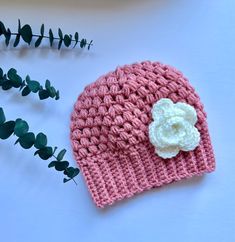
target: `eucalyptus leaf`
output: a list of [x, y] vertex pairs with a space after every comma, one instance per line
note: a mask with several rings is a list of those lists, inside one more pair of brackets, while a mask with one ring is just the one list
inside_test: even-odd
[[[40, 34], [33, 34], [32, 27], [28, 24], [21, 26], [21, 22], [19, 18], [18, 21], [18, 32], [13, 32], [13, 34], [9, 28], [6, 29], [5, 25], [0, 20], [0, 36], [4, 35], [5, 39], [5, 43], [7, 47], [8, 46], [10, 42], [12, 35], [16, 36], [13, 45], [13, 47], [17, 47], [22, 37], [23, 41], [27, 43], [30, 45], [34, 37], [38, 37], [34, 44], [35, 48], [39, 47], [43, 39], [45, 38], [49, 39], [50, 44], [51, 48], [55, 40], [59, 40], [58, 45], [58, 49], [60, 50], [62, 46], [63, 42], [66, 47], [69, 47], [74, 41], [74, 45], [73, 48], [75, 48], [76, 47], [78, 43], [80, 43], [80, 47], [83, 48], [87, 45], [87, 41], [84, 37], [80, 42], [79, 39], [79, 35], [76, 31], [74, 35], [70, 34], [63, 34], [61, 28], [58, 28], [58, 37], [54, 37], [54, 35], [51, 28], [49, 28], [49, 36], [45, 35], [45, 25], [41, 24], [40, 30]], [[88, 45], [88, 50], [90, 49], [92, 40]]]
[[51, 86], [51, 84], [49, 80], [46, 80], [45, 84], [45, 88], [48, 90]]
[[39, 36], [35, 43], [35, 47], [37, 48], [41, 43], [43, 38], [43, 36]]
[[49, 29], [49, 37], [50, 45], [52, 48], [54, 38], [53, 33], [51, 29]]
[[19, 119], [17, 121], [16, 119], [14, 130], [14, 134], [19, 137], [23, 136], [25, 134], [29, 131], [29, 127], [27, 122], [23, 120]]
[[4, 112], [2, 108], [0, 106], [0, 125], [2, 125], [6, 120]]
[[56, 95], [56, 91], [54, 87], [49, 87], [51, 88], [47, 89], [51, 98], [54, 98]]
[[71, 177], [70, 179], [64, 178], [63, 181], [65, 183], [71, 180]]
[[25, 81], [26, 79], [27, 84], [30, 80], [31, 82], [31, 79], [29, 75], [27, 75]]
[[40, 158], [44, 160], [46, 160], [50, 158], [51, 156], [52, 158], [53, 153], [53, 151], [52, 147], [45, 147], [43, 148], [42, 148], [36, 151], [35, 154], [35, 155], [39, 155]]
[[62, 44], [63, 40], [61, 39], [59, 42], [58, 46], [58, 50], [61, 49]]
[[49, 163], [48, 166], [49, 168], [54, 167], [57, 161], [53, 161]]
[[64, 43], [66, 47], [69, 47], [71, 43], [71, 37], [70, 39], [69, 35], [66, 34], [64, 37]]
[[74, 36], [76, 42], [78, 42], [79, 38], [79, 35], [77, 31]]
[[20, 33], [24, 41], [29, 44], [31, 43], [32, 37], [33, 36], [31, 27], [29, 27], [31, 26], [27, 24], [25, 25], [20, 29]]
[[86, 46], [87, 42], [87, 40], [86, 39], [82, 39], [80, 43], [80, 47], [83, 48]]
[[35, 148], [39, 149], [44, 148], [47, 144], [47, 136], [45, 134], [41, 133], [40, 133], [36, 136], [35, 145], [34, 143]]
[[40, 83], [36, 81], [30, 81], [27, 83], [30, 90], [31, 91], [34, 93], [38, 92], [40, 89]]
[[41, 36], [44, 36], [44, 24], [43, 25], [42, 23], [41, 28], [40, 30]]
[[20, 41], [20, 34], [17, 34], [13, 45], [15, 47], [17, 47]]
[[62, 149], [64, 150], [61, 150], [57, 156], [57, 160], [60, 161], [62, 160], [66, 152], [66, 149]]
[[39, 96], [40, 100], [43, 100], [49, 97], [50, 95], [50, 93], [46, 90], [40, 90], [39, 92]]
[[3, 82], [2, 85], [2, 89], [4, 90], [8, 90], [12, 88], [12, 82], [9, 80], [7, 80]]
[[18, 20], [18, 35], [20, 33], [21, 27], [21, 22], [19, 18]]
[[8, 78], [12, 80], [15, 78], [17, 71], [13, 68], [9, 69], [9, 71], [7, 73]]
[[55, 100], [58, 100], [60, 98], [60, 94], [58, 90], [57, 89], [56, 94]]
[[30, 94], [31, 91], [30, 90], [28, 86], [25, 86], [23, 90], [22, 91], [22, 96], [26, 96]]
[[12, 88], [12, 87], [17, 88], [21, 91], [22, 96], [26, 96], [30, 94], [30, 92], [37, 93], [38, 93], [40, 99], [42, 100], [51, 97], [51, 98], [55, 98], [57, 101], [59, 98], [59, 91], [55, 91], [57, 90], [52, 86], [50, 81], [46, 79], [45, 85], [45, 89], [43, 89], [43, 88], [38, 81], [32, 80], [31, 79], [29, 75], [28, 74], [23, 82], [22, 79], [17, 73], [16, 69], [12, 68], [8, 70], [7, 74], [4, 74], [2, 69], [0, 67], [0, 87], [4, 90], [8, 90]]
[[0, 67], [0, 78], [4, 77], [3, 76], [3, 71]]
[[68, 176], [68, 177], [72, 179], [73, 178], [79, 174], [80, 170], [78, 168], [68, 167], [64, 172], [64, 174]]
[[8, 46], [11, 38], [11, 32], [9, 28], [8, 28], [5, 34], [5, 42], [6, 46]]
[[7, 75], [8, 77], [11, 81], [12, 86], [16, 88], [20, 87], [22, 83], [22, 79], [18, 74], [17, 76], [17, 71], [13, 68], [12, 68], [8, 71]]
[[8, 121], [6, 122], [1, 124], [0, 127], [0, 139], [6, 139], [8, 138], [13, 134], [15, 125], [15, 121]]
[[69, 162], [67, 161], [63, 161], [59, 162], [56, 162], [55, 165], [55, 169], [58, 171], [62, 171], [66, 169], [69, 165]]
[[93, 41], [92, 39], [88, 45], [88, 50], [90, 50], [90, 48], [93, 42]]
[[3, 33], [5, 36], [6, 30], [6, 29], [3, 23], [0, 21], [0, 37]]
[[20, 144], [24, 149], [28, 149], [32, 147], [33, 146], [35, 141], [35, 137], [34, 133], [30, 132], [28, 133], [27, 133], [20, 137], [19, 138], [18, 140]]
[[[57, 148], [58, 147], [53, 148], [47, 145], [47, 138], [45, 134], [39, 133], [35, 139], [35, 134], [32, 132], [28, 132], [29, 128], [28, 123], [20, 118], [17, 118], [16, 121], [6, 121], [5, 115], [3, 110], [0, 106], [0, 139], [6, 139], [14, 133], [19, 138], [15, 142], [15, 144], [19, 143], [22, 148], [27, 149], [31, 148], [34, 145], [37, 150], [33, 155], [39, 155], [40, 159], [47, 160], [53, 156], [56, 160], [51, 161], [47, 167], [55, 167], [55, 170], [59, 171], [63, 171], [64, 175], [68, 177], [63, 179], [64, 183], [69, 182], [67, 181], [73, 180], [77, 184], [73, 178], [80, 172], [78, 168], [69, 167], [69, 162], [64, 160], [63, 160], [66, 150], [62, 149], [56, 157], [54, 154]], [[11, 72], [14, 73], [14, 71]]]
[[63, 34], [61, 29], [59, 27], [58, 32], [58, 34], [61, 40], [63, 39]]

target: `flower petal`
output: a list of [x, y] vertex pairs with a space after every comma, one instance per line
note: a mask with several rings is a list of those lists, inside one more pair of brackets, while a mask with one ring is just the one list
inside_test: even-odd
[[177, 147], [168, 147], [164, 148], [155, 148], [155, 151], [158, 155], [159, 156], [165, 159], [167, 158], [171, 158], [175, 156], [179, 153], [179, 148]]
[[152, 112], [152, 116], [154, 120], [157, 124], [158, 126], [165, 118], [166, 112], [170, 112], [168, 111], [171, 110], [174, 104], [173, 103], [170, 99], [166, 98], [162, 98], [153, 105]]
[[182, 138], [185, 134], [184, 123], [185, 122], [183, 118], [181, 117], [179, 117], [175, 116], [177, 117], [172, 117], [168, 119], [164, 120], [166, 121], [160, 125], [159, 126], [155, 132], [155, 135], [156, 145], [161, 148], [172, 146], [178, 146], [178, 145]]
[[174, 105], [177, 109], [179, 109], [184, 112], [184, 118], [189, 121], [192, 125], [195, 125], [197, 121], [197, 114], [195, 108], [190, 105], [185, 103], [179, 102]]
[[193, 150], [199, 145], [200, 139], [200, 135], [199, 131], [195, 127], [190, 124], [189, 125], [185, 127], [186, 133], [185, 137], [183, 138], [179, 144], [181, 149], [181, 150], [185, 151], [189, 151]]

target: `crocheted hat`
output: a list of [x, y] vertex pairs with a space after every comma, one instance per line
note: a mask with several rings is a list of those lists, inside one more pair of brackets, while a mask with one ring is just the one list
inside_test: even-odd
[[94, 201], [98, 207], [103, 207], [146, 190], [196, 175], [201, 175], [206, 172], [212, 172], [215, 168], [215, 161], [207, 125], [205, 112], [199, 98], [194, 89], [183, 75], [173, 67], [156, 62], [145, 62], [119, 67], [114, 71], [102, 76], [95, 82], [85, 87], [84, 93], [80, 94], [74, 106], [74, 110], [71, 117], [71, 140], [75, 158], [84, 176], [90, 192]]

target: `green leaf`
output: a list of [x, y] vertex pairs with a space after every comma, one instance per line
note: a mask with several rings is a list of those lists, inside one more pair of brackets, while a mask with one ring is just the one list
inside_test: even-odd
[[24, 149], [28, 149], [32, 147], [33, 146], [35, 141], [35, 137], [34, 133], [30, 132], [23, 135], [24, 136], [19, 137], [18, 141], [20, 144]]
[[55, 100], [58, 100], [60, 98], [59, 89], [58, 91], [57, 89], [56, 94]]
[[8, 90], [12, 88], [12, 82], [9, 80], [7, 80], [3, 82], [2, 85], [2, 89], [4, 90]]
[[77, 31], [74, 36], [74, 37], [76, 41], [77, 43], [79, 39], [79, 35]]
[[4, 112], [2, 108], [0, 106], [0, 125], [2, 125], [6, 120]]
[[62, 171], [66, 169], [69, 165], [69, 162], [67, 161], [63, 161], [59, 162], [56, 162], [55, 165], [55, 169], [58, 171]]
[[11, 32], [9, 28], [8, 28], [5, 34], [5, 42], [6, 46], [8, 46], [11, 38]]
[[40, 30], [41, 36], [44, 36], [44, 24], [43, 25], [42, 23], [41, 28]]
[[58, 147], [54, 147], [53, 152], [53, 156], [56, 151]]
[[41, 159], [46, 160], [50, 158], [51, 156], [52, 158], [53, 152], [53, 151], [52, 147], [46, 147], [42, 148], [38, 150], [33, 154], [36, 155], [38, 154]]
[[3, 76], [3, 71], [0, 67], [0, 78], [4, 77]]
[[46, 90], [40, 90], [39, 92], [39, 96], [40, 100], [42, 100], [47, 99], [50, 95], [48, 91]]
[[63, 39], [63, 34], [60, 28], [58, 30], [58, 34], [61, 40]]
[[20, 33], [21, 27], [21, 22], [19, 18], [18, 20], [18, 33]]
[[17, 47], [19, 43], [20, 39], [20, 34], [17, 34], [13, 45], [15, 47]]
[[66, 149], [62, 149], [64, 150], [61, 150], [57, 156], [57, 160], [60, 161], [62, 160], [66, 152]]
[[74, 49], [78, 43], [79, 39], [79, 35], [77, 31], [74, 36], [75, 39], [75, 43], [73, 47]]
[[49, 163], [48, 166], [49, 168], [54, 167], [57, 161], [53, 161]]
[[47, 89], [49, 91], [51, 99], [52, 97], [53, 99], [56, 95], [56, 91], [54, 87], [49, 87], [51, 88]]
[[79, 174], [80, 170], [78, 168], [68, 167], [64, 172], [64, 174], [68, 176], [68, 177], [72, 179], [73, 178]]
[[6, 30], [6, 29], [3, 23], [0, 21], [0, 37], [3, 33], [5, 36]]
[[51, 86], [51, 84], [49, 80], [46, 80], [45, 84], [45, 88], [48, 90]]
[[38, 92], [40, 89], [40, 83], [36, 81], [28, 81], [27, 83], [30, 90], [31, 91], [34, 93]]
[[59, 51], [62, 45], [63, 40], [61, 39], [59, 42], [58, 47], [58, 49]]
[[13, 68], [12, 68], [8, 71], [7, 75], [10, 80], [11, 80], [12, 86], [17, 88], [21, 86], [22, 82], [22, 78], [18, 75], [17, 76], [17, 71]]
[[12, 68], [8, 71], [7, 75], [9, 79], [14, 80], [15, 77], [17, 72], [14, 68]]
[[28, 86], [25, 86], [22, 91], [22, 96], [28, 96], [26, 95], [30, 94], [31, 91], [30, 90]]
[[30, 76], [28, 74], [26, 77], [26, 82], [29, 83], [27, 82], [31, 81]]
[[20, 33], [23, 39], [26, 43], [30, 44], [31, 40], [32, 40], [32, 36], [33, 36], [31, 27], [27, 24], [25, 25], [20, 29]]
[[80, 47], [83, 48], [86, 46], [87, 42], [87, 40], [86, 39], [82, 39], [80, 43]]
[[43, 36], [39, 36], [35, 43], [35, 46], [36, 48], [40, 45], [43, 38]]
[[41, 133], [40, 133], [36, 136], [35, 145], [34, 143], [35, 148], [39, 149], [44, 148], [47, 144], [47, 136], [45, 134]]
[[0, 139], [6, 139], [12, 135], [14, 131], [15, 121], [8, 121], [0, 125]]
[[49, 36], [50, 46], [52, 46], [54, 38], [53, 33], [51, 29], [49, 29]]
[[71, 37], [70, 39], [69, 35], [66, 34], [64, 37], [64, 43], [66, 47], [69, 47], [71, 43]]
[[16, 121], [14, 129], [14, 134], [19, 137], [20, 137], [27, 133], [29, 129], [29, 127], [26, 121], [20, 119], [16, 120]]
[[88, 50], [90, 50], [90, 46], [91, 46], [93, 41], [92, 39], [88, 45]]
[[71, 180], [71, 177], [70, 179], [64, 178], [63, 181], [65, 183]]

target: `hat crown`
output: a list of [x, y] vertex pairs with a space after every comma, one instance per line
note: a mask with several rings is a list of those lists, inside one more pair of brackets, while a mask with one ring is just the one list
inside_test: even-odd
[[71, 134], [74, 148], [82, 157], [103, 152], [107, 150], [115, 151], [120, 149], [124, 152], [129, 150], [135, 144], [149, 140], [148, 133], [148, 126], [152, 119], [151, 112], [151, 108], [156, 101], [162, 98], [169, 98], [174, 102], [185, 102], [195, 107], [198, 117], [198, 126], [205, 121], [206, 115], [203, 110], [203, 106], [193, 88], [183, 74], [172, 67], [156, 62], [145, 61], [140, 63], [119, 67], [114, 71], [102, 76], [95, 82], [86, 86], [83, 93], [78, 97], [72, 117], [73, 125]]

